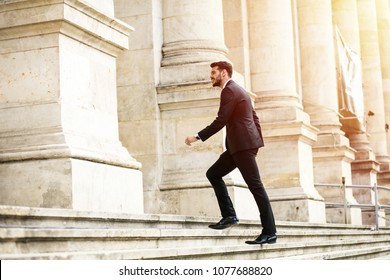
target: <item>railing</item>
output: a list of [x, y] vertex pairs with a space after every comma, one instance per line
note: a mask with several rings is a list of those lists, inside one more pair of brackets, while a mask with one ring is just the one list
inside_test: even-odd
[[[343, 195], [343, 203], [338, 203], [326, 202], [326, 206], [330, 207], [339, 208], [344, 208], [344, 220], [345, 224], [348, 224], [347, 208], [375, 209], [375, 230], [378, 231], [379, 229], [379, 218], [387, 220], [390, 220], [390, 218], [384, 217], [379, 214], [379, 210], [386, 209], [390, 209], [390, 205], [379, 205], [378, 190], [383, 190], [390, 191], [390, 187], [377, 186], [376, 182], [373, 186], [367, 185], [345, 185], [345, 177], [342, 177], [342, 184], [314, 184], [315, 187], [326, 187], [341, 188]], [[374, 198], [375, 204], [352, 204], [347, 201], [346, 190], [347, 188], [354, 189], [364, 189], [369, 190], [374, 192]]]

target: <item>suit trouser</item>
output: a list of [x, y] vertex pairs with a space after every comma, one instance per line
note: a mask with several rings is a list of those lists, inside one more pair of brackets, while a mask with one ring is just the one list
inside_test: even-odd
[[260, 218], [263, 229], [261, 234], [273, 234], [276, 232], [276, 228], [272, 208], [269, 199], [262, 182], [256, 161], [256, 156], [259, 149], [252, 149], [238, 152], [232, 155], [226, 150], [219, 158], [209, 169], [206, 174], [206, 175], [213, 187], [217, 198], [221, 213], [223, 218], [230, 216], [236, 216], [235, 210], [222, 177], [228, 174], [236, 168], [238, 168], [242, 175], [257, 204], [260, 214]]

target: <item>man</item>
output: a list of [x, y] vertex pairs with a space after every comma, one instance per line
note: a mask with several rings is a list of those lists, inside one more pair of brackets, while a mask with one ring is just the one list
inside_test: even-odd
[[270, 202], [261, 180], [257, 164], [255, 158], [260, 147], [264, 146], [259, 120], [252, 106], [251, 100], [246, 91], [231, 79], [233, 70], [232, 65], [225, 61], [211, 63], [211, 73], [210, 77], [214, 87], [220, 87], [222, 90], [220, 98], [220, 105], [217, 117], [211, 124], [193, 136], [186, 137], [185, 142], [188, 145], [198, 140], [206, 141], [210, 137], [226, 126], [226, 151], [222, 153], [220, 157], [209, 169], [206, 174], [207, 177], [214, 189], [221, 212], [222, 218], [218, 223], [208, 226], [213, 229], [223, 229], [239, 223], [234, 207], [228, 193], [227, 188], [222, 178], [236, 168], [238, 168], [255, 199], [260, 213], [261, 224], [263, 228], [261, 233], [254, 241], [246, 241], [247, 244], [256, 244], [275, 243], [277, 238], [274, 217]]

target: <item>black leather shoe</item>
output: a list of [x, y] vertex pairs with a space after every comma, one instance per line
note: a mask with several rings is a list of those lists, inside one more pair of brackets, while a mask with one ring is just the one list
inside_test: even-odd
[[228, 216], [230, 217], [222, 218], [218, 223], [209, 225], [209, 228], [216, 229], [218, 230], [227, 228], [237, 224], [239, 224], [239, 220], [234, 216]]
[[254, 245], [259, 245], [269, 243], [267, 244], [272, 244], [276, 243], [277, 237], [275, 234], [270, 235], [266, 235], [260, 234], [255, 240], [251, 241], [247, 241], [244, 243]]

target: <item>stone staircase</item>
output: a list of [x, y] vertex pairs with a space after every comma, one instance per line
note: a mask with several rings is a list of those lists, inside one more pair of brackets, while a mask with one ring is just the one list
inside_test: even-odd
[[369, 226], [357, 226], [333, 224], [319, 224], [295, 222], [278, 222], [278, 243], [270, 245], [245, 245], [245, 241], [256, 237], [260, 231], [259, 221], [241, 220], [240, 225], [226, 230], [219, 231], [208, 229], [207, 225], [216, 222], [219, 218], [151, 214], [135, 215], [75, 211], [62, 209], [50, 209], [6, 206], [0, 206], [0, 259], [158, 259], [190, 259], [194, 260], [227, 259], [388, 259], [390, 255], [390, 228], [382, 229], [378, 232], [372, 231]]

